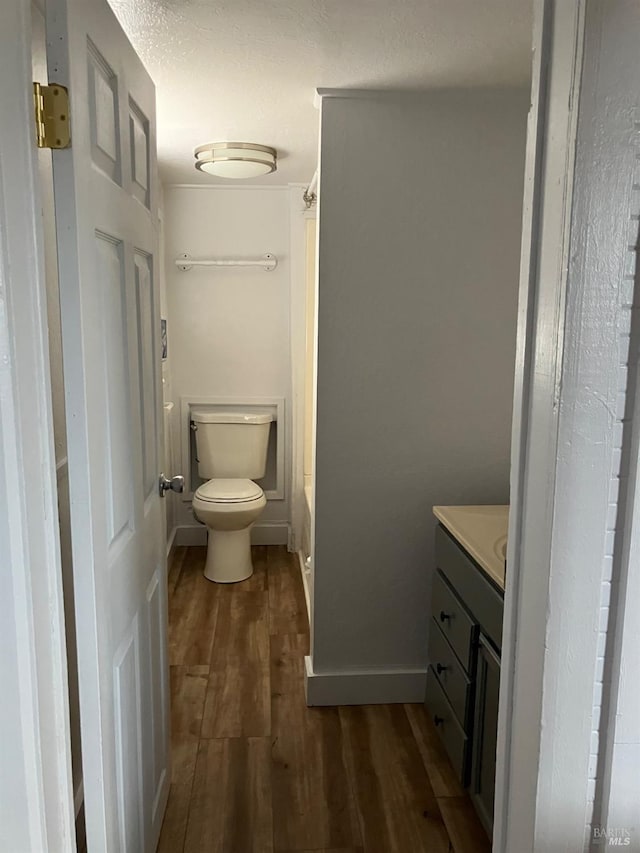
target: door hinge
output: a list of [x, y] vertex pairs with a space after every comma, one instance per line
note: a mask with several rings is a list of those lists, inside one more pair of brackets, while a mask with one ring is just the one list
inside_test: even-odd
[[41, 148], [61, 149], [69, 147], [71, 142], [70, 137], [69, 106], [68, 92], [65, 87], [55, 83], [44, 85], [34, 82], [33, 87], [37, 146]]

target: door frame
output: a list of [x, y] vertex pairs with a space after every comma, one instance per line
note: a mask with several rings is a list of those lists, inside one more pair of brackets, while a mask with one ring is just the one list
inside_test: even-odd
[[48, 343], [42, 213], [38, 176], [31, 88], [31, 7], [28, 0], [3, 0], [0, 34], [0, 70], [5, 81], [0, 91], [2, 114], [9, 119], [0, 124], [0, 475], [0, 558], [9, 571], [3, 573], [0, 682], [4, 693], [16, 698], [11, 704], [3, 701], [0, 721], [3, 743], [3, 771], [0, 786], [0, 839], [4, 849], [72, 851], [76, 849], [72, 780], [66, 651]]
[[[494, 851], [581, 851], [590, 845], [589, 833], [599, 822], [613, 832], [632, 825], [637, 815], [640, 692], [632, 678], [626, 680], [626, 695], [617, 694], [628, 591], [639, 587], [631, 556], [640, 545], [640, 531], [634, 521], [640, 507], [640, 494], [636, 489], [639, 413], [635, 388], [638, 336], [635, 320], [638, 298], [636, 183], [640, 121], [634, 87], [639, 66], [630, 67], [635, 29], [625, 24], [636, 11], [631, 0], [535, 0], [532, 103], [527, 147], [511, 477], [512, 508], [507, 559], [510, 581], [506, 590], [499, 723]], [[612, 723], [627, 710], [624, 737], [618, 744], [617, 788], [611, 785], [615, 748]], [[636, 650], [638, 631], [631, 627], [629, 639]], [[634, 253], [635, 281], [628, 257]]]
[[[565, 332], [564, 323], [574, 168], [586, 0], [534, 0], [532, 95], [528, 122], [512, 436], [510, 512], [507, 563], [510, 579], [505, 595], [496, 777], [493, 851], [503, 853], [517, 849], [534, 850], [540, 779], [549, 771], [542, 753], [541, 725], [550, 706], [545, 681], [559, 671], [560, 660], [545, 648], [552, 582], [560, 583], [557, 575], [552, 579], [554, 511], [558, 511], [556, 485], [558, 452], [560, 383]], [[593, 673], [587, 686], [575, 684], [565, 705], [593, 707]], [[587, 768], [582, 775], [573, 777], [577, 789], [566, 797], [583, 805], [579, 838], [584, 838]], [[578, 751], [585, 732], [570, 741]], [[564, 765], [558, 771], [565, 783], [570, 769]], [[554, 713], [548, 725], [558, 721]], [[571, 832], [567, 816], [567, 839]], [[526, 680], [517, 676], [526, 671]]]

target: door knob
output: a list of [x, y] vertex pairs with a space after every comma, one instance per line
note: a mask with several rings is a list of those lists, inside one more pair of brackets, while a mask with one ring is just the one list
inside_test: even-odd
[[181, 475], [177, 475], [171, 478], [167, 478], [162, 472], [159, 479], [159, 492], [161, 497], [165, 496], [166, 492], [170, 490], [174, 492], [181, 493], [184, 491], [184, 477]]

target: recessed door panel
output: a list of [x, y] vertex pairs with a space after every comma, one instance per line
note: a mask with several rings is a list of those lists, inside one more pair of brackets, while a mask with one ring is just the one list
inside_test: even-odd
[[144, 829], [142, 812], [143, 796], [143, 780], [142, 776], [143, 760], [141, 749], [142, 739], [140, 713], [141, 700], [140, 693], [140, 671], [137, 616], [131, 627], [130, 635], [125, 639], [114, 660], [114, 683], [117, 777], [117, 795], [120, 848], [124, 853], [138, 853], [144, 849], [143, 842]]
[[138, 361], [139, 365], [141, 427], [144, 495], [145, 500], [156, 487], [157, 475], [157, 419], [155, 392], [155, 362], [159, 357], [156, 344], [157, 339], [154, 326], [154, 297], [152, 277], [151, 260], [148, 256], [140, 252], [135, 252], [134, 257], [136, 288]]
[[104, 392], [106, 407], [105, 485], [108, 513], [108, 541], [111, 546], [123, 535], [124, 531], [133, 529], [132, 506], [132, 463], [130, 415], [128, 348], [126, 320], [126, 284], [122, 243], [108, 235], [96, 233], [98, 282], [102, 300], [102, 340], [105, 353], [104, 362]]
[[90, 39], [87, 48], [89, 85], [88, 89], [90, 126], [92, 156], [94, 163], [114, 181], [120, 184], [121, 176], [120, 143], [119, 136], [119, 113], [117, 83], [116, 75]]
[[129, 125], [131, 160], [132, 194], [147, 207], [149, 204], [149, 123], [143, 112], [134, 101], [130, 99], [129, 106]]

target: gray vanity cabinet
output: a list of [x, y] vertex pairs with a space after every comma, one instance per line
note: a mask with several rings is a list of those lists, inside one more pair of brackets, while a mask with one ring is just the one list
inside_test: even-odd
[[487, 831], [491, 834], [493, 818], [495, 764], [503, 605], [503, 594], [451, 535], [440, 524], [436, 531], [436, 570], [433, 581], [429, 643], [429, 663], [425, 703], [456, 772], [463, 786], [468, 786], [476, 809]]

